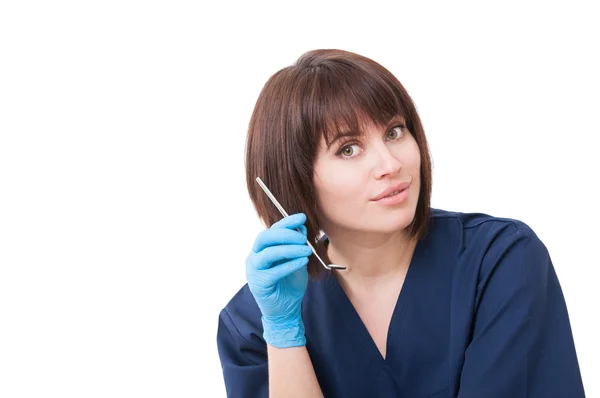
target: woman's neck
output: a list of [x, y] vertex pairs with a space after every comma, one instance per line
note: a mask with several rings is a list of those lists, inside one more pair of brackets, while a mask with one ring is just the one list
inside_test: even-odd
[[327, 254], [331, 263], [347, 266], [347, 270], [334, 272], [340, 283], [368, 290], [378, 287], [397, 276], [403, 277], [406, 273], [410, 264], [417, 243], [417, 239], [407, 239], [403, 230], [397, 233], [389, 234], [369, 234], [337, 236], [329, 237], [329, 244], [327, 248]]

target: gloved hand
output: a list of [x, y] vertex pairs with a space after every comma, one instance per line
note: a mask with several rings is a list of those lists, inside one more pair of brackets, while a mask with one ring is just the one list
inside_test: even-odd
[[[262, 313], [262, 321], [264, 332], [263, 337], [268, 344], [279, 348], [283, 348], [306, 345], [304, 326], [301, 315], [301, 304], [308, 282], [308, 274], [307, 269], [308, 257], [312, 252], [307, 243], [307, 233], [305, 225], [306, 215], [302, 213], [297, 213], [284, 218], [258, 234], [251, 252], [246, 259], [246, 275], [249, 287]], [[295, 230], [297, 228], [301, 229], [302, 233]]]

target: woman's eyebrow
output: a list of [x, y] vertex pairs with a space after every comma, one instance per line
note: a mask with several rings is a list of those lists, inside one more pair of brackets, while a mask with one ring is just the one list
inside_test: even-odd
[[387, 128], [393, 127], [394, 126], [398, 124], [406, 124], [406, 120], [405, 117], [401, 116], [395, 116], [397, 117], [393, 117], [388, 123]]
[[341, 139], [345, 137], [351, 137], [356, 138], [361, 136], [362, 135], [353, 131], [343, 131], [336, 133], [336, 134], [332, 140], [328, 143], [327, 148], [328, 150], [335, 143]]

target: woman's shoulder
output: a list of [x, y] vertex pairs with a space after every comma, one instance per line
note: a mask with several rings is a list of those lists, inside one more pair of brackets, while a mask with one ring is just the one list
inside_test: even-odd
[[547, 273], [548, 267], [552, 267], [547, 248], [532, 228], [523, 220], [507, 217], [503, 217], [477, 212], [470, 213], [433, 209], [431, 220], [432, 240], [438, 242], [438, 248], [448, 244], [444, 243], [444, 239], [452, 244], [451, 249], [446, 249], [446, 253], [450, 253], [454, 255], [456, 265], [455, 272], [473, 275], [473, 280], [484, 281], [493, 276], [499, 267], [506, 273], [513, 274], [505, 280], [516, 280], [522, 277], [524, 273], [541, 277]]
[[486, 223], [493, 223], [510, 224], [517, 229], [530, 229], [525, 221], [505, 216], [492, 215], [488, 213], [480, 212], [466, 212], [454, 211], [437, 208], [431, 208], [431, 216], [432, 220], [442, 221], [445, 220], [454, 220], [459, 222], [466, 228], [475, 228]]
[[462, 239], [475, 239], [480, 242], [483, 241], [494, 241], [501, 237], [508, 238], [527, 237], [537, 239], [537, 235], [533, 230], [524, 220], [503, 216], [493, 215], [481, 212], [466, 212], [452, 211], [436, 208], [431, 208], [431, 221], [430, 225], [432, 229], [445, 232], [445, 234], [452, 233], [459, 235]]
[[254, 298], [249, 289], [248, 284], [244, 284], [233, 296], [221, 311], [219, 315], [219, 321], [229, 329], [229, 333], [235, 333], [241, 335], [239, 336], [251, 343], [261, 346], [265, 344], [262, 335], [261, 312]]

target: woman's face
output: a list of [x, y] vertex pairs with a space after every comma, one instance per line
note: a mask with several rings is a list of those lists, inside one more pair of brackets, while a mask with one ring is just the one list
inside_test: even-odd
[[[322, 212], [321, 227], [326, 233], [349, 231], [391, 233], [406, 228], [414, 218], [420, 190], [420, 154], [418, 145], [406, 126], [404, 118], [398, 118], [386, 128], [377, 128], [372, 124], [367, 127], [365, 137], [342, 137], [334, 141], [328, 149], [323, 138], [315, 161], [313, 182], [315, 186], [319, 208]], [[405, 192], [388, 199], [376, 200], [383, 191], [402, 183], [410, 183]]]

